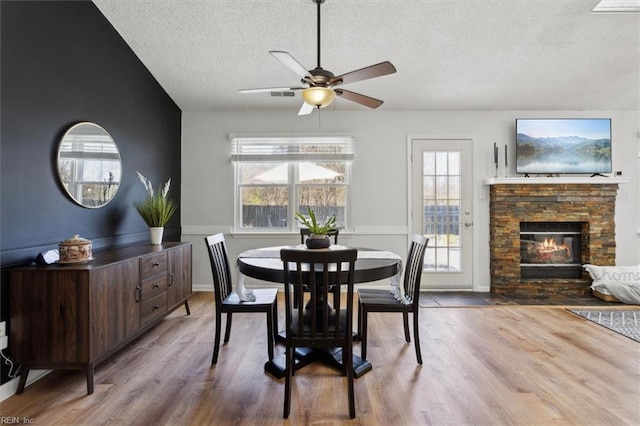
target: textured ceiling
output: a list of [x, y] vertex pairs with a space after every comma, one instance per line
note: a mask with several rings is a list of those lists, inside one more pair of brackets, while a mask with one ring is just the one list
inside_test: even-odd
[[[395, 65], [398, 73], [345, 86], [350, 90], [384, 100], [380, 110], [640, 110], [640, 13], [590, 13], [598, 0], [328, 0], [322, 5], [321, 66], [337, 75], [387, 60]], [[231, 110], [276, 109], [297, 111], [301, 103], [301, 97], [271, 97], [267, 94], [237, 94], [237, 89], [299, 85], [299, 78], [269, 53], [270, 49], [287, 51], [309, 70], [316, 66], [316, 5], [310, 0], [93, 0], [97, 6], [182, 110]], [[367, 110], [361, 106], [339, 98], [331, 108], [338, 110]]]

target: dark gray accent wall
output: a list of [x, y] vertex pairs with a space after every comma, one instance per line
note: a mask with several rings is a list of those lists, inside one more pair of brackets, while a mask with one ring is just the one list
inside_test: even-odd
[[[148, 229], [133, 207], [133, 202], [146, 194], [135, 173], [139, 170], [157, 186], [172, 177], [170, 197], [180, 201], [181, 151], [181, 111], [93, 3], [89, 1], [2, 1], [0, 5], [1, 80], [0, 119], [0, 233], [1, 291], [0, 321], [9, 320], [9, 268], [19, 264], [30, 263], [39, 252], [57, 247], [57, 243], [77, 234], [93, 241], [94, 250], [132, 242], [148, 241]], [[102, 209], [88, 209], [78, 206], [67, 196], [58, 179], [56, 169], [57, 143], [69, 126], [81, 121], [92, 121], [105, 128], [116, 141], [122, 157], [122, 184], [114, 199]], [[180, 214], [178, 210], [165, 231], [165, 240], [178, 240], [180, 235]], [[2, 384], [7, 380], [7, 366], [2, 362]]]

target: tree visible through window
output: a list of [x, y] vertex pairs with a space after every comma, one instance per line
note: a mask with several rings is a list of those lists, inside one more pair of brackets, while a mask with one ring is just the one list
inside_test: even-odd
[[339, 226], [348, 228], [350, 165], [353, 156], [352, 137], [322, 137], [233, 138], [232, 157], [236, 172], [236, 213], [235, 230], [240, 231], [297, 231], [299, 225], [293, 218], [296, 211], [305, 212], [310, 206], [315, 212], [317, 217], [322, 219], [335, 215]]

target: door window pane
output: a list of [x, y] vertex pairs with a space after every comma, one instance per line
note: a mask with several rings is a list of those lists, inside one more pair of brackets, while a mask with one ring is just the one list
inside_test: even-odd
[[[430, 239], [425, 255], [425, 270], [430, 271], [460, 271], [461, 227], [460, 207], [461, 199], [461, 182], [460, 171], [461, 153], [456, 151], [423, 152], [423, 210], [423, 232]], [[435, 173], [428, 176], [427, 171]]]
[[425, 152], [423, 158], [423, 174], [426, 176], [431, 176], [436, 174], [435, 171], [435, 152]]

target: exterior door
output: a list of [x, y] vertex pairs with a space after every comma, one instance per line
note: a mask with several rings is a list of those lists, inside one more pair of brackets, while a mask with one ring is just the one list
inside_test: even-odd
[[467, 139], [444, 140], [440, 139], [412, 139], [411, 144], [412, 155], [411, 178], [412, 182], [411, 209], [412, 232], [424, 235], [429, 238], [425, 256], [421, 286], [424, 289], [473, 290], [472, 193], [472, 141]]

